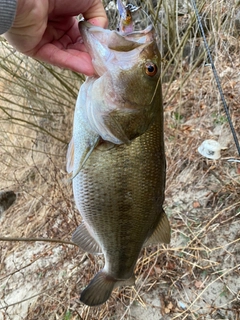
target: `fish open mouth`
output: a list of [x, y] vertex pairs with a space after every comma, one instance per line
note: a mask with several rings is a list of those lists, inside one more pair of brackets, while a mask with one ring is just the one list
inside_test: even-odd
[[152, 42], [155, 37], [153, 28], [150, 26], [146, 29], [142, 31], [135, 31], [123, 37], [118, 31], [112, 31], [95, 26], [86, 21], [79, 21], [79, 29], [85, 45], [92, 59], [92, 62], [97, 76], [101, 76], [109, 69], [117, 65], [122, 69], [125, 70], [131, 67], [132, 63], [136, 61], [138, 57], [140, 51], [143, 50], [143, 44], [148, 44]]

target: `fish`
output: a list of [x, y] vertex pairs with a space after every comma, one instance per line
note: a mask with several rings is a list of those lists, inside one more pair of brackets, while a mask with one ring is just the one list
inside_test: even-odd
[[121, 34], [123, 34], [132, 33], [134, 30], [134, 18], [141, 8], [142, 7], [137, 7], [131, 4], [127, 4], [125, 7], [124, 5], [122, 1], [123, 0], [117, 0], [117, 6], [120, 16], [119, 30]]
[[80, 295], [80, 301], [89, 306], [99, 306], [108, 300], [114, 288], [121, 286], [134, 285], [135, 281], [134, 269], [142, 248], [151, 244], [170, 243], [170, 225], [163, 208], [166, 170], [164, 145], [162, 91], [161, 86], [161, 57], [155, 40], [153, 28], [145, 31], [124, 35], [116, 31], [101, 28], [84, 21], [79, 23], [79, 29], [85, 45], [91, 57], [96, 74], [90, 77], [81, 85], [75, 108], [73, 128], [73, 136], [68, 148], [67, 157], [67, 171], [72, 174], [73, 192], [76, 206], [82, 217], [82, 222], [72, 235], [72, 241], [85, 251], [92, 254], [103, 254], [105, 262], [103, 269], [97, 273]]

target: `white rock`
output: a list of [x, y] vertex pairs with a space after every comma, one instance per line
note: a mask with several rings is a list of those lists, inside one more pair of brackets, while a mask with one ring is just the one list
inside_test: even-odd
[[203, 141], [203, 142], [198, 148], [198, 152], [203, 156], [210, 159], [218, 159], [221, 157], [220, 150], [221, 152], [221, 147], [220, 143], [214, 140], [209, 140], [211, 139]]

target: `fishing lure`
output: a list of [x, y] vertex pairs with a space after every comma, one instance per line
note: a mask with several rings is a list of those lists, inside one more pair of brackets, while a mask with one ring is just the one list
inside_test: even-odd
[[119, 31], [124, 35], [130, 33], [134, 31], [134, 18], [136, 17], [136, 13], [141, 9], [141, 7], [137, 7], [131, 4], [127, 4], [125, 7], [121, 0], [117, 0], [117, 5], [120, 16]]

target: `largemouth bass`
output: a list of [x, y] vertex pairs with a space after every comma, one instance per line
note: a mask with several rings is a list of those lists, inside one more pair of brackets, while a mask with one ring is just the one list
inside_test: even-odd
[[76, 205], [83, 219], [82, 223], [73, 234], [72, 240], [84, 250], [92, 254], [103, 253], [105, 260], [105, 266], [93, 279], [81, 294], [80, 300], [91, 307], [104, 303], [110, 296], [113, 289], [118, 286], [131, 284], [135, 284], [134, 268], [141, 250], [144, 245], [170, 242], [170, 226], [162, 207], [164, 199], [165, 179], [165, 160], [163, 134], [163, 111], [160, 78], [160, 63], [161, 59], [152, 30], [137, 32], [124, 36], [115, 31], [106, 30], [92, 25], [86, 22], [80, 22], [79, 27], [85, 44], [92, 58], [93, 63], [97, 76], [89, 77], [81, 87], [77, 101], [74, 118], [73, 137], [68, 150], [68, 172], [73, 172], [73, 189]]

